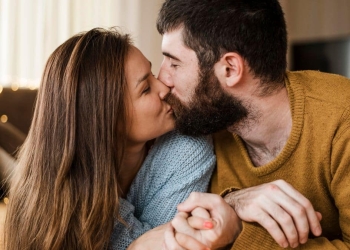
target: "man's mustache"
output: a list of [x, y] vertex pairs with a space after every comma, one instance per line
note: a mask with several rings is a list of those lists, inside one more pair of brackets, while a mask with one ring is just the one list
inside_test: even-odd
[[170, 91], [164, 98], [163, 100], [169, 104], [172, 108], [174, 113], [175, 118], [179, 116], [179, 114], [183, 112], [183, 110], [186, 110], [186, 106], [173, 94]]

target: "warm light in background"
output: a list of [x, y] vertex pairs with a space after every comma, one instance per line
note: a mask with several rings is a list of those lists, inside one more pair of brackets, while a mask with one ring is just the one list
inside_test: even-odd
[[6, 196], [3, 200], [6, 205], [9, 203], [9, 200]]
[[0, 121], [3, 123], [5, 123], [9, 120], [8, 119], [7, 115], [3, 115], [0, 117]]
[[11, 88], [13, 91], [17, 91], [19, 88], [18, 84], [13, 84], [12, 83]]
[[0, 95], [2, 93], [3, 89], [2, 85], [0, 85]]
[[35, 84], [30, 84], [29, 86], [28, 84], [28, 88], [31, 90], [34, 90], [38, 88], [40, 86]]

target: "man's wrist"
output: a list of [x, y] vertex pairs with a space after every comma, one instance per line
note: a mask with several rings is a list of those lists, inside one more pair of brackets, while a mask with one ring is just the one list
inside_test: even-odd
[[224, 192], [223, 191], [221, 195], [227, 204], [230, 205], [236, 212], [236, 210], [235, 193], [241, 190], [242, 189], [234, 188], [228, 188], [230, 189], [226, 189]]
[[235, 187], [231, 187], [224, 190], [224, 191], [220, 193], [220, 196], [223, 198], [229, 194], [234, 192], [237, 191], [241, 190], [242, 189]]

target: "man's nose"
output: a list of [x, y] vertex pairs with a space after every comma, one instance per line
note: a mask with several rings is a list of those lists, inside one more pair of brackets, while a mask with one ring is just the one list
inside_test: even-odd
[[158, 79], [161, 81], [170, 88], [174, 87], [173, 86], [173, 83], [171, 77], [171, 76], [168, 71], [165, 64], [163, 63], [165, 62], [163, 62], [160, 68], [159, 74], [158, 75]]
[[164, 100], [165, 96], [167, 96], [167, 95], [170, 91], [169, 87], [167, 86], [162, 82], [158, 79], [157, 84], [159, 92], [159, 96], [161, 100]]

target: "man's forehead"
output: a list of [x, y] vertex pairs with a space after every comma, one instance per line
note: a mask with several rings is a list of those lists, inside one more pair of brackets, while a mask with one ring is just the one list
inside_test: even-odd
[[180, 28], [164, 33], [162, 40], [162, 53], [166, 56], [172, 58], [176, 60], [182, 61], [183, 59], [186, 60], [186, 58], [195, 56], [195, 52], [191, 49], [184, 45], [183, 41], [182, 32], [182, 28]]
[[162, 49], [169, 49], [175, 46], [176, 48], [184, 46], [182, 38], [182, 28], [179, 28], [165, 33], [163, 34], [162, 43]]

